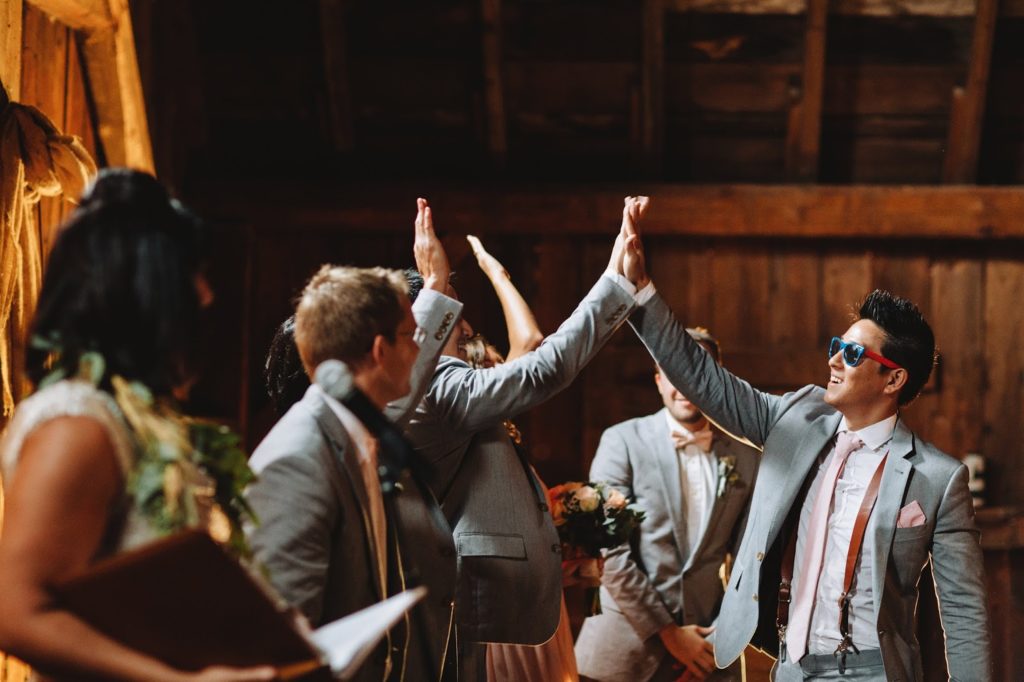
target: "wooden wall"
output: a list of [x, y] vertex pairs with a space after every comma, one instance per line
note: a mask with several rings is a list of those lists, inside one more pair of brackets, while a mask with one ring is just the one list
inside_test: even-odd
[[[693, 236], [658, 233], [646, 238], [650, 269], [660, 290], [686, 324], [707, 326], [722, 340], [726, 365], [761, 389], [778, 392], [827, 379], [826, 341], [848, 327], [852, 303], [877, 286], [916, 300], [935, 329], [941, 355], [938, 370], [922, 396], [905, 410], [905, 417], [921, 436], [957, 457], [976, 451], [990, 458], [990, 501], [1013, 504], [1024, 491], [1024, 425], [1024, 353], [1015, 338], [1024, 321], [1019, 300], [1024, 291], [1024, 244], [1021, 240], [917, 239]], [[204, 409], [236, 417], [254, 446], [272, 421], [260, 378], [264, 354], [275, 325], [289, 313], [291, 302], [305, 280], [321, 262], [405, 267], [411, 264], [411, 229], [368, 229], [348, 224], [332, 229], [322, 224], [257, 221], [234, 229], [245, 238], [232, 244], [224, 279], [244, 277], [248, 288], [220, 282], [226, 300], [216, 317], [220, 328], [214, 383], [218, 388]], [[628, 328], [618, 333], [570, 390], [519, 420], [544, 478], [552, 482], [584, 476], [603, 428], [659, 408], [649, 358]], [[604, 268], [617, 221], [615, 214], [595, 217], [593, 226], [563, 234], [534, 232], [528, 224], [517, 231], [489, 232], [486, 223], [473, 230], [507, 267], [547, 333], [556, 329]], [[445, 233], [469, 322], [502, 345], [505, 333], [494, 295], [461, 237], [469, 230], [460, 226]], [[449, 200], [434, 212], [440, 229], [466, 219]], [[407, 217], [411, 228], [414, 194], [409, 194]]]

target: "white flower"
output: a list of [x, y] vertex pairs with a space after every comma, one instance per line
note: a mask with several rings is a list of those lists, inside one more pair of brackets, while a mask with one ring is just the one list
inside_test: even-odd
[[590, 486], [583, 486], [574, 491], [574, 496], [578, 504], [581, 511], [586, 512], [591, 512], [597, 509], [600, 504], [601, 500], [600, 496], [596, 490]]

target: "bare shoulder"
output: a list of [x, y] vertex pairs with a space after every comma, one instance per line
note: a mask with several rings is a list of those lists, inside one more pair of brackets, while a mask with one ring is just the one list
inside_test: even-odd
[[[122, 483], [122, 476], [114, 446], [106, 426], [94, 417], [79, 415], [67, 415], [49, 419], [40, 424], [27, 435], [22, 445], [19, 459], [17, 479], [33, 486], [44, 486], [51, 495], [63, 490], [77, 490], [80, 495], [91, 489], [98, 493], [112, 494]], [[81, 485], [88, 480], [89, 486]]]

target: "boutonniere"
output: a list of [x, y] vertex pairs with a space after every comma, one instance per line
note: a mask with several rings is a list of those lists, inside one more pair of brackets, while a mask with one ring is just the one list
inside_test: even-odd
[[722, 497], [728, 486], [732, 486], [738, 482], [740, 477], [736, 469], [736, 463], [735, 456], [729, 455], [718, 457], [718, 480], [717, 497]]

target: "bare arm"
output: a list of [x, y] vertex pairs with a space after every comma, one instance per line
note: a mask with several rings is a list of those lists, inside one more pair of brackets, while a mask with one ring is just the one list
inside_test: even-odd
[[107, 637], [56, 604], [50, 586], [87, 568], [96, 554], [108, 523], [110, 511], [123, 493], [123, 483], [113, 447], [103, 426], [88, 417], [59, 417], [42, 424], [26, 439], [7, 499], [5, 526], [0, 548], [0, 648], [18, 656], [45, 674], [94, 677], [117, 680], [273, 680], [274, 670], [268, 667], [245, 670], [211, 668], [198, 673], [181, 672]]
[[543, 335], [531, 310], [511, 280], [507, 271], [495, 257], [488, 253], [477, 237], [470, 235], [466, 237], [470, 243], [479, 265], [492, 284], [502, 307], [509, 336], [509, 351], [505, 359], [509, 361], [521, 356], [537, 348], [543, 340]]

